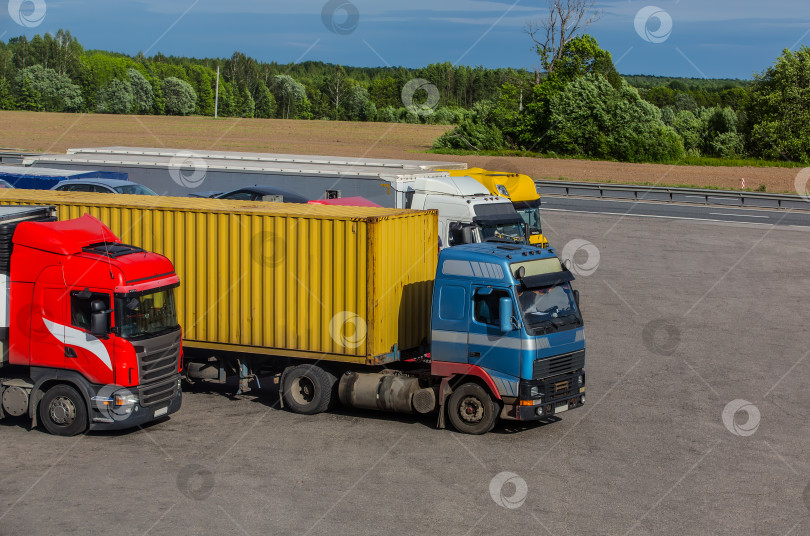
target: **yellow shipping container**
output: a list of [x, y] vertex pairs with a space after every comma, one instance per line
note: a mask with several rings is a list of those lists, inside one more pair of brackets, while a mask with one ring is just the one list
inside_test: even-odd
[[172, 261], [182, 284], [177, 293], [178, 315], [187, 347], [338, 361], [374, 365], [398, 359], [398, 352], [415, 348], [428, 340], [432, 284], [437, 262], [437, 211], [415, 211], [379, 208], [247, 202], [212, 199], [10, 189], [0, 191], [0, 205], [56, 205], [60, 221], [91, 214], [106, 224], [123, 242], [165, 255]]

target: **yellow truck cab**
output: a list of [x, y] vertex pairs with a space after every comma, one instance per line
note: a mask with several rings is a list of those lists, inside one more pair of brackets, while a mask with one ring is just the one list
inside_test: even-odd
[[530, 244], [543, 248], [548, 247], [548, 242], [542, 233], [540, 215], [540, 198], [533, 180], [528, 176], [523, 174], [484, 170], [480, 168], [471, 168], [463, 170], [448, 169], [436, 171], [447, 171], [452, 177], [463, 176], [472, 177], [486, 187], [490, 193], [510, 200], [529, 228], [529, 234]]

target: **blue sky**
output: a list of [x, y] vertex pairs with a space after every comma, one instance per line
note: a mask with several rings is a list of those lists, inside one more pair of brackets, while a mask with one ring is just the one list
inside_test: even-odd
[[[413, 0], [406, 2], [381, 0], [299, 0], [295, 2], [267, 0], [0, 0], [10, 6], [0, 12], [0, 34], [3, 38], [69, 29], [87, 47], [133, 54], [139, 52], [202, 57], [227, 57], [237, 50], [264, 61], [287, 62], [317, 60], [358, 66], [399, 65], [417, 67], [436, 62], [533, 69], [538, 63], [528, 36], [523, 32], [526, 22], [542, 18], [547, 11], [545, 0]], [[602, 17], [588, 29], [604, 49], [610, 50], [621, 73], [680, 76], [748, 78], [770, 66], [783, 49], [810, 44], [810, 6], [805, 2], [774, 0], [770, 2], [744, 0], [601, 1]], [[642, 22], [637, 32], [635, 20], [641, 10]], [[324, 22], [324, 6], [331, 29]], [[655, 13], [645, 24], [644, 14]], [[667, 32], [667, 19], [671, 20], [671, 31]]]

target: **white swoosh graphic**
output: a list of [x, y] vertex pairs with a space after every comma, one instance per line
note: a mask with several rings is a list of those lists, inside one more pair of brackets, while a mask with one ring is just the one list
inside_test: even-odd
[[44, 318], [43, 319], [44, 323], [53, 336], [63, 343], [67, 345], [79, 347], [87, 350], [93, 354], [107, 366], [112, 371], [112, 366], [109, 354], [103, 343], [97, 338], [83, 331], [56, 323]]

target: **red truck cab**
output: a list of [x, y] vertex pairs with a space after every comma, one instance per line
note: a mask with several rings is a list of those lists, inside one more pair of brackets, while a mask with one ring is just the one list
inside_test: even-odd
[[[181, 329], [177, 320], [174, 292], [180, 281], [167, 257], [124, 244], [102, 223], [88, 214], [77, 219], [59, 222], [23, 221], [16, 224], [11, 241], [8, 281], [0, 290], [5, 290], [7, 341], [6, 359], [0, 373], [3, 412], [13, 415], [27, 414], [53, 434], [72, 435], [88, 430], [108, 430], [135, 427], [178, 411], [181, 405], [180, 375], [182, 364]], [[0, 254], [4, 244], [0, 235]]]

